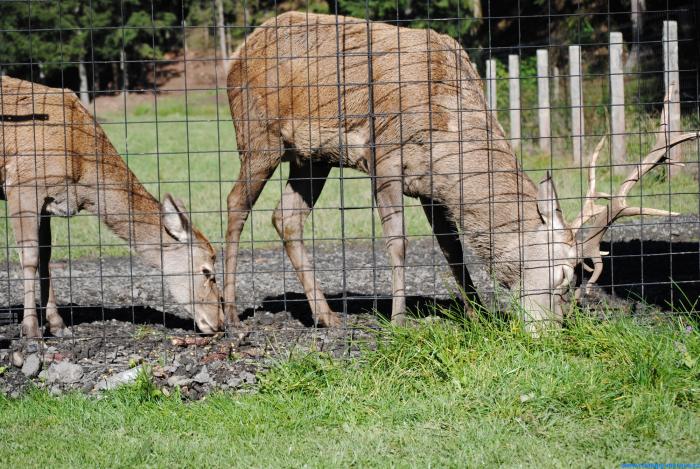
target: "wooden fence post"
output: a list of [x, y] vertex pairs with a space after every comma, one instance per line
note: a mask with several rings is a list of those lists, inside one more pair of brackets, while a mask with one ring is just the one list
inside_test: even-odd
[[[622, 56], [623, 54], [623, 40], [622, 33], [618, 32], [610, 32], [609, 56], [611, 100], [612, 164], [616, 166], [624, 164], [626, 158], [625, 135], [625, 110], [624, 87], [624, 80]], [[619, 171], [615, 166], [612, 171]]]
[[496, 60], [491, 59], [486, 61], [486, 79], [487, 103], [489, 110], [493, 113], [493, 117], [497, 119], [497, 92], [496, 69]]
[[[675, 133], [681, 130], [680, 94], [678, 46], [677, 21], [663, 21], [663, 37], [662, 41], [663, 51], [664, 73], [664, 96], [672, 84], [673, 86], [673, 92], [669, 99], [669, 126], [668, 130], [669, 134], [668, 139]], [[677, 161], [681, 158], [680, 147], [676, 147], [671, 150], [670, 157], [672, 161]], [[670, 166], [671, 176], [679, 169], [675, 166]]]
[[560, 99], [561, 95], [560, 83], [561, 75], [560, 71], [558, 66], [552, 66], [552, 80], [553, 78], [552, 87], [552, 99], [556, 106]]
[[584, 148], [584, 112], [582, 94], [582, 83], [581, 62], [580, 45], [569, 46], [569, 70], [571, 113], [573, 145], [573, 160], [576, 165], [581, 165]]
[[510, 119], [510, 137], [514, 146], [518, 144], [521, 137], [521, 119], [520, 114], [521, 110], [520, 95], [519, 68], [519, 56], [515, 54], [511, 54], [508, 59], [509, 75], [509, 97]]
[[548, 68], [548, 49], [537, 49], [537, 57], [538, 112], [539, 132], [539, 147], [544, 152], [549, 153], [550, 149], [550, 102]]

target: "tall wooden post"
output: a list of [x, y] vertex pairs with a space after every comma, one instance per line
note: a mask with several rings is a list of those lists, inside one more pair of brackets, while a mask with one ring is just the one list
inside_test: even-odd
[[520, 94], [519, 67], [519, 56], [515, 54], [511, 54], [508, 61], [509, 73], [509, 91], [510, 137], [514, 146], [518, 144], [521, 137], [521, 126], [520, 109], [521, 111]]
[[584, 148], [584, 112], [582, 94], [581, 52], [579, 45], [569, 46], [569, 72], [571, 111], [572, 132], [573, 144], [573, 160], [576, 165], [581, 165]]
[[497, 118], [497, 92], [496, 69], [496, 61], [492, 59], [486, 61], [486, 72], [487, 104], [490, 111], [492, 111], [494, 118]]
[[[609, 49], [611, 102], [612, 160], [613, 165], [623, 165], [626, 159], [625, 132], [625, 102], [624, 93], [623, 52], [623, 40], [622, 33], [618, 32], [611, 32]], [[613, 170], [615, 171], [624, 170], [623, 168]]]
[[539, 147], [544, 152], [549, 153], [550, 149], [550, 138], [551, 134], [550, 127], [550, 101], [548, 63], [548, 51], [545, 49], [537, 49], [537, 74], [538, 96], [538, 112], [539, 134]]
[[[678, 40], [677, 25], [677, 21], [663, 21], [663, 37], [662, 41], [663, 49], [664, 75], [664, 96], [672, 85], [673, 87], [672, 95], [669, 98], [669, 134], [668, 138], [681, 130], [680, 90], [679, 73]], [[670, 155], [671, 161], [678, 161], [681, 157], [680, 148], [676, 147], [671, 150]], [[670, 166], [672, 176], [678, 167]]]

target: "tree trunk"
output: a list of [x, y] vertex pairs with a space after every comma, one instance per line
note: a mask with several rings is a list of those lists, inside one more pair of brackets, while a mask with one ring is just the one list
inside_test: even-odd
[[111, 87], [112, 91], [117, 92], [119, 89], [119, 81], [120, 77], [118, 64], [116, 62], [112, 62], [111, 65], [112, 79], [112, 83]]
[[224, 14], [223, 7], [223, 0], [216, 0], [217, 12], [217, 30], [219, 38], [219, 46], [220, 50], [221, 58], [225, 60], [229, 57], [228, 45], [227, 36], [225, 28]]
[[80, 93], [80, 99], [82, 103], [86, 106], [90, 105], [89, 90], [88, 85], [87, 70], [84, 62], [81, 57], [79, 64]]
[[123, 93], [128, 94], [129, 85], [128, 74], [127, 64], [125, 58], [125, 53], [123, 49], [120, 52], [120, 67], [122, 74], [122, 89]]
[[643, 14], [646, 9], [645, 0], [631, 0], [631, 12], [632, 34], [632, 46], [625, 67], [625, 72], [633, 72], [638, 70], [640, 55], [640, 44], [643, 31]]
[[473, 0], [472, 5], [472, 9], [473, 17], [476, 19], [481, 19], [483, 16], [483, 12], [481, 2], [481, 0]]

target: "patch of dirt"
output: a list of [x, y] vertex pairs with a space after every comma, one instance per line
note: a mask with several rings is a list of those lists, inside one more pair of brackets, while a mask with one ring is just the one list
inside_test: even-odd
[[157, 324], [143, 325], [113, 319], [79, 324], [73, 327], [74, 337], [67, 339], [22, 340], [5, 338], [0, 339], [0, 362], [4, 367], [0, 379], [0, 391], [15, 398], [33, 386], [46, 389], [54, 395], [75, 389], [92, 395], [134, 381], [141, 369], [145, 369], [162, 392], [170, 395], [177, 387], [185, 399], [199, 399], [216, 389], [249, 392], [256, 389], [257, 374], [294, 353], [303, 354], [313, 350], [328, 353], [337, 358], [358, 356], [362, 347], [372, 345], [371, 328], [376, 327], [376, 319], [369, 314], [351, 318], [348, 329], [323, 329], [305, 326], [289, 313], [276, 314], [262, 312], [245, 319], [240, 330], [211, 337], [199, 336], [185, 329], [165, 327]]

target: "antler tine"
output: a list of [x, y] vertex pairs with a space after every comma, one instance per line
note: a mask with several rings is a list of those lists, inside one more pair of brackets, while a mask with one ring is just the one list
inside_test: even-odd
[[576, 232], [588, 221], [597, 214], [606, 208], [605, 207], [596, 205], [595, 202], [599, 197], [607, 197], [607, 194], [603, 194], [596, 192], [596, 174], [597, 160], [607, 137], [603, 136], [595, 148], [594, 152], [592, 153], [589, 165], [588, 189], [583, 206], [581, 211], [569, 226]]

